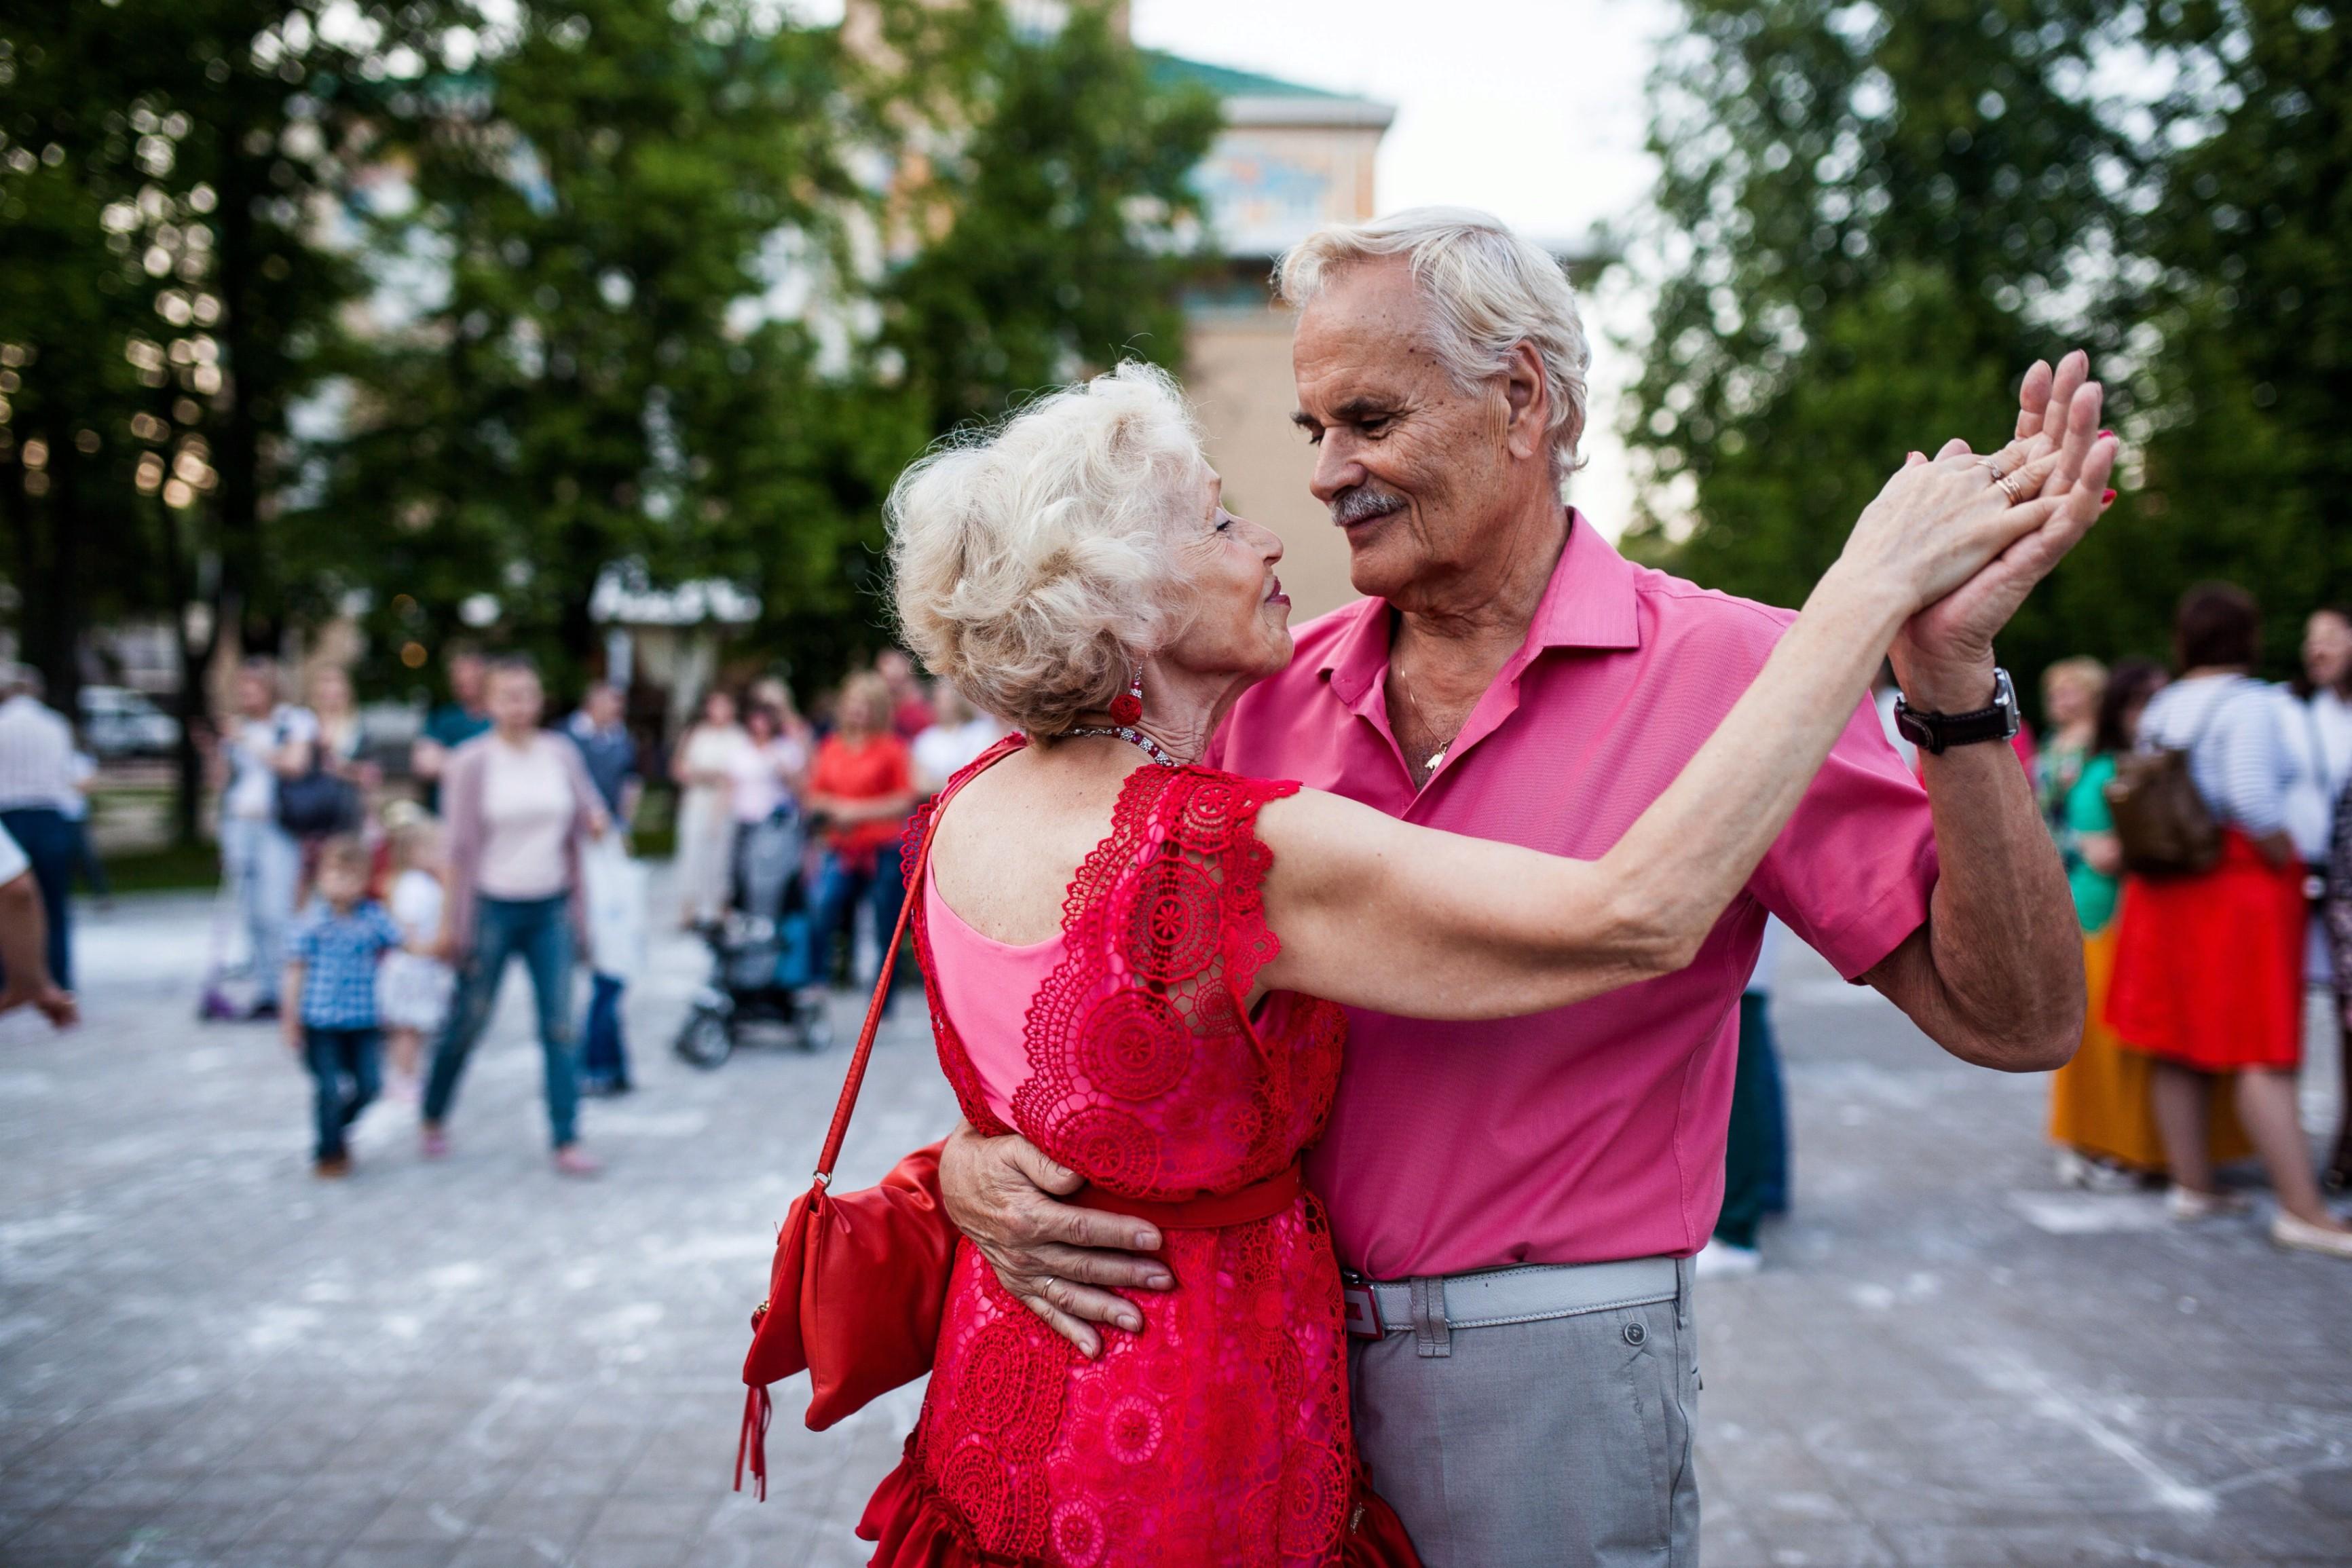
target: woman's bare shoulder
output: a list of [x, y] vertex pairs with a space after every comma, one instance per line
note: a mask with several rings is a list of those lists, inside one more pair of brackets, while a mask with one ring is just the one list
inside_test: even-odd
[[965, 782], [939, 814], [929, 856], [940, 895], [961, 921], [992, 940], [1016, 944], [1045, 940], [1060, 930], [1063, 902], [1082, 862], [1108, 834], [1121, 781], [1025, 750], [1013, 752]]

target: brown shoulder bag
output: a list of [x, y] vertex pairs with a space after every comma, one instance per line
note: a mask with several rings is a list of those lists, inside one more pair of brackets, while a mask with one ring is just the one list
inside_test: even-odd
[[2103, 788], [2126, 872], [2150, 878], [2189, 876], [2207, 871], [2220, 859], [2222, 826], [2198, 790], [2190, 772], [2190, 754], [2235, 693], [2234, 688], [2216, 699], [2186, 748], [2158, 748], [2117, 756], [2115, 775]]

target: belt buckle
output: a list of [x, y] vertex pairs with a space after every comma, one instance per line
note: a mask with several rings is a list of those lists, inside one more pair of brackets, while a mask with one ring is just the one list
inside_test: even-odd
[[1351, 1274], [1343, 1274], [1343, 1300], [1345, 1331], [1350, 1338], [1379, 1340], [1386, 1337], [1387, 1329], [1381, 1317], [1377, 1295], [1369, 1283]]

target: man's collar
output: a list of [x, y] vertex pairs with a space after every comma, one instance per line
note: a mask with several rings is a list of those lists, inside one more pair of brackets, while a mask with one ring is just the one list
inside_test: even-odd
[[[1536, 610], [1514, 665], [1521, 667], [1546, 648], [1632, 649], [1641, 645], [1633, 574], [1636, 572], [1580, 512], [1571, 507], [1570, 536]], [[1385, 600], [1367, 598], [1349, 607], [1351, 625], [1329, 645], [1319, 667], [1342, 700], [1355, 705], [1369, 690], [1386, 665], [1389, 649], [1389, 607]]]
[[1640, 646], [1633, 568], [1579, 510], [1570, 508], [1570, 537], [1537, 609], [1523, 649], [1530, 654], [1547, 647], [1630, 649]]

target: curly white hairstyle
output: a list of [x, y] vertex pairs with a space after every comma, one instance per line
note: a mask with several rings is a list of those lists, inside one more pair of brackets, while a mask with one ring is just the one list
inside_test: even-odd
[[1313, 232], [1279, 259], [1275, 284], [1284, 302], [1303, 310], [1339, 268], [1368, 258], [1405, 256], [1417, 287], [1433, 307], [1435, 351], [1459, 387], [1468, 393], [1507, 366], [1512, 350], [1523, 341], [1535, 346], [1551, 392], [1549, 426], [1555, 473], [1562, 477], [1578, 467], [1578, 444], [1586, 426], [1591, 352], [1573, 289], [1558, 260], [1490, 215], [1466, 207], [1433, 206], [1409, 209], [1360, 225], [1328, 225]]
[[1174, 379], [1159, 368], [1129, 361], [1109, 373], [1035, 400], [992, 428], [952, 436], [901, 475], [885, 505], [895, 602], [904, 644], [977, 705], [1042, 740], [1070, 727], [1081, 711], [1104, 710], [1127, 685], [1135, 665], [1174, 636], [1186, 596], [1175, 547], [1180, 524], [1195, 508], [1194, 484], [1205, 468], [1197, 426]]

